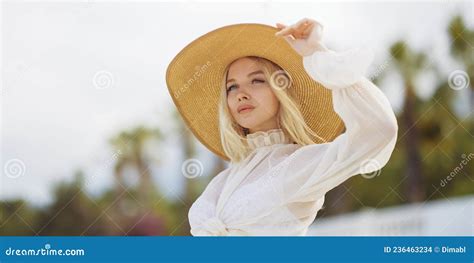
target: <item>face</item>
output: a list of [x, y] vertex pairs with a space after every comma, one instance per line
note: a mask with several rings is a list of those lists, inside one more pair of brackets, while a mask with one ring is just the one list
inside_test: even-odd
[[278, 128], [277, 115], [279, 108], [279, 102], [265, 76], [263, 70], [263, 66], [259, 65], [255, 60], [245, 57], [237, 60], [232, 63], [229, 68], [226, 85], [227, 99], [228, 106], [232, 116], [237, 123], [244, 128], [248, 128], [250, 133], [258, 131], [266, 131], [268, 130]]

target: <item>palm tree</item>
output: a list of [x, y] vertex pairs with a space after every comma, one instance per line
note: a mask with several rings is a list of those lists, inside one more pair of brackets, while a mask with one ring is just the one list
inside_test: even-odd
[[474, 111], [474, 31], [467, 28], [462, 17], [460, 16], [455, 16], [451, 21], [448, 28], [448, 34], [450, 38], [451, 44], [450, 48], [451, 54], [461, 62], [463, 63], [470, 82], [469, 89], [470, 87], [470, 112]]
[[403, 139], [405, 143], [407, 171], [406, 170], [407, 181], [405, 185], [406, 189], [406, 194], [409, 202], [420, 202], [424, 200], [425, 196], [423, 180], [421, 155], [419, 151], [420, 147], [420, 140], [419, 129], [416, 125], [416, 115], [417, 97], [415, 91], [415, 79], [427, 65], [427, 59], [425, 53], [416, 53], [410, 49], [404, 41], [399, 41], [390, 46], [390, 54], [394, 59], [396, 68], [400, 73], [404, 82], [404, 99], [403, 108], [401, 116], [402, 127], [404, 131], [401, 139]]
[[[458, 141], [457, 146], [456, 157], [469, 155], [472, 151], [473, 147], [474, 121], [472, 117], [474, 110], [474, 29], [467, 28], [463, 18], [460, 16], [455, 16], [451, 21], [448, 28], [448, 33], [451, 43], [450, 47], [451, 54], [464, 65], [464, 69], [467, 75], [467, 80], [461, 85], [469, 83], [468, 88], [470, 92], [469, 105], [469, 112], [467, 117], [459, 122], [462, 127], [455, 131], [458, 133], [453, 135]], [[453, 185], [453, 190], [461, 192], [467, 188], [472, 189], [474, 178], [472, 175], [473, 166], [471, 166], [471, 172], [468, 167], [462, 170], [464, 181], [458, 179], [456, 188]], [[467, 192], [472, 193], [472, 190], [467, 190]], [[458, 93], [459, 95], [463, 93]]]
[[152, 162], [146, 155], [145, 148], [146, 144], [153, 140], [161, 140], [162, 136], [159, 129], [151, 129], [140, 126], [128, 131], [121, 132], [110, 140], [111, 145], [119, 152], [117, 161], [115, 165], [115, 172], [118, 190], [117, 191], [117, 195], [123, 197], [122, 192], [125, 185], [123, 178], [124, 169], [128, 167], [135, 168], [139, 176], [138, 193], [138, 201], [150, 210], [153, 200], [153, 196], [156, 191], [152, 179], [150, 171], [150, 166]]

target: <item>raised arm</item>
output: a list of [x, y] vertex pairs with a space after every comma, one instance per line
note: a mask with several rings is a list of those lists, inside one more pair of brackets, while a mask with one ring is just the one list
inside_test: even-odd
[[308, 74], [314, 79], [332, 91], [334, 111], [342, 118], [347, 130], [330, 143], [307, 145], [302, 147], [289, 156], [287, 160], [279, 167], [275, 168], [274, 183], [280, 184], [283, 202], [313, 201], [323, 197], [326, 193], [352, 176], [363, 173], [369, 173], [380, 169], [388, 162], [396, 142], [398, 127], [396, 119], [391, 106], [385, 95], [370, 80], [363, 76], [373, 57], [372, 53], [365, 49], [355, 49], [343, 52], [337, 52], [324, 48], [303, 56], [303, 64]]

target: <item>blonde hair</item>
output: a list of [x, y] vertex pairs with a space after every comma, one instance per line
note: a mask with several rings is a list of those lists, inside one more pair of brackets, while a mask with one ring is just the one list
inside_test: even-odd
[[[264, 74], [274, 93], [280, 104], [277, 118], [280, 128], [291, 141], [301, 145], [315, 144], [315, 139], [325, 141], [325, 140], [314, 133], [304, 120], [303, 116], [299, 108], [299, 104], [296, 100], [291, 90], [292, 80], [290, 74], [282, 69], [281, 67], [271, 61], [261, 57], [251, 56], [247, 56], [262, 66]], [[233, 118], [229, 110], [227, 101], [226, 82], [230, 64], [225, 69], [219, 105], [219, 126], [221, 142], [224, 151], [232, 162], [238, 162], [242, 160], [250, 154], [250, 149], [246, 139], [247, 130], [240, 126]]]

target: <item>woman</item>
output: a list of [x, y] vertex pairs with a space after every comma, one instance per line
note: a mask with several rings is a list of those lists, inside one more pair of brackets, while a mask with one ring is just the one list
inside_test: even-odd
[[188, 213], [192, 236], [261, 235], [306, 235], [307, 231], [323, 204], [326, 193], [354, 175], [373, 172], [380, 169], [387, 163], [396, 143], [398, 127], [393, 111], [386, 97], [372, 82], [363, 76], [372, 59], [372, 54], [364, 50], [352, 50], [338, 53], [328, 49], [321, 43], [322, 24], [310, 19], [303, 19], [290, 27], [277, 23], [277, 28], [256, 24], [241, 24], [224, 27], [210, 32], [194, 41], [180, 52], [171, 63], [167, 72], [167, 84], [174, 101], [184, 120], [199, 140], [212, 151], [230, 162], [230, 166], [213, 178], [199, 198], [194, 202]]

